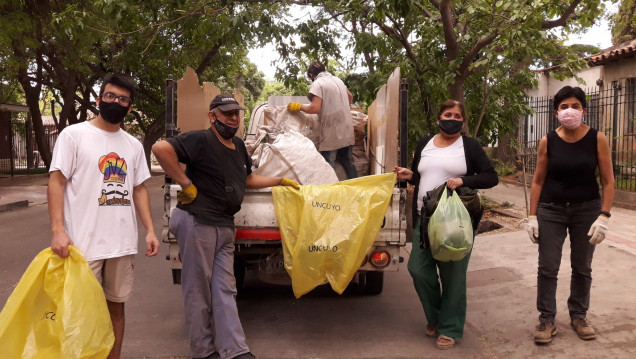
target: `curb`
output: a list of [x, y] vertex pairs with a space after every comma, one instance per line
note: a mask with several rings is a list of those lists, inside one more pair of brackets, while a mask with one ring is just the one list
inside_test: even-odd
[[502, 215], [519, 219], [525, 219], [526, 217], [521, 214], [505, 209], [491, 208], [490, 211], [498, 214]]
[[5, 212], [12, 211], [17, 209], [24, 208], [28, 207], [30, 201], [26, 200], [20, 200], [22, 201], [8, 202], [10, 203], [0, 204], [0, 212]]

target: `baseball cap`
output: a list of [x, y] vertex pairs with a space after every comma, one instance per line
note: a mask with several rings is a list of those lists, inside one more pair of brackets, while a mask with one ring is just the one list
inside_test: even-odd
[[244, 110], [235, 99], [235, 98], [230, 95], [226, 95], [220, 94], [215, 97], [211, 102], [209, 108], [211, 110], [215, 108], [219, 108], [222, 111], [240, 110]]

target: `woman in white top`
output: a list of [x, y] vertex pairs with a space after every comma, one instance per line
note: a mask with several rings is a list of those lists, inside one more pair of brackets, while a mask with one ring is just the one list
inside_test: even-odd
[[[467, 125], [464, 104], [454, 100], [447, 100], [442, 104], [438, 117], [439, 134], [424, 137], [419, 142], [415, 152], [411, 169], [398, 167], [394, 169], [399, 179], [406, 180], [415, 186], [413, 204], [413, 247], [408, 264], [408, 269], [413, 279], [415, 288], [420, 298], [428, 322], [425, 333], [430, 337], [437, 337], [437, 349], [450, 349], [455, 345], [455, 338], [462, 338], [466, 312], [466, 273], [470, 257], [470, 253], [460, 261], [442, 262], [436, 260], [432, 257], [424, 227], [420, 228], [424, 213], [420, 213], [427, 192], [444, 183], [452, 190], [462, 186], [477, 189], [494, 187], [498, 182], [498, 177], [488, 157], [476, 139], [462, 135], [461, 130]], [[475, 231], [479, 219], [473, 222]]]

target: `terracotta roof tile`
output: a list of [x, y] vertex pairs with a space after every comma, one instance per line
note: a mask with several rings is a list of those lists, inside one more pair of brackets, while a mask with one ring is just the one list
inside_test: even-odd
[[617, 46], [611, 47], [604, 50], [600, 53], [596, 55], [590, 56], [586, 58], [587, 61], [590, 66], [597, 66], [623, 58], [635, 57], [636, 53], [636, 39], [632, 40], [632, 41], [621, 44]]

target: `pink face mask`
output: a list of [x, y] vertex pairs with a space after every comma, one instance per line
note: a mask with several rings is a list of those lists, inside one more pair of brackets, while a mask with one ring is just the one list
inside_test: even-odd
[[581, 125], [582, 119], [583, 111], [572, 108], [568, 108], [563, 110], [558, 111], [558, 120], [565, 128], [570, 129], [575, 129]]

